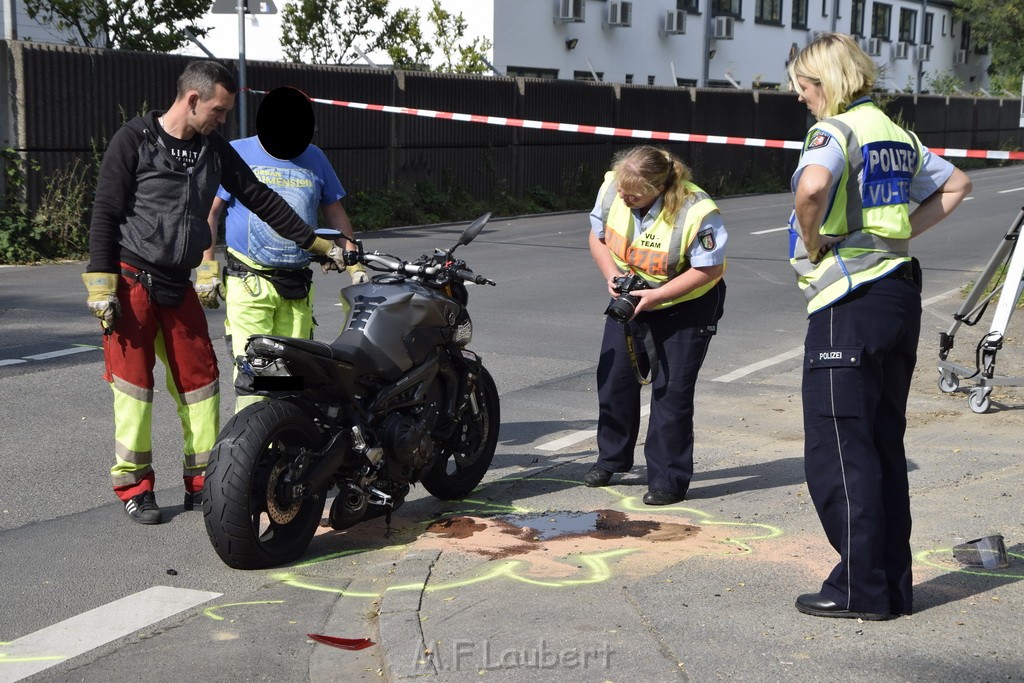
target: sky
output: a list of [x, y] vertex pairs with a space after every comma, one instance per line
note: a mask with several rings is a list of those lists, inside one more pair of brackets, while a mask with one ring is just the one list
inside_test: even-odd
[[[245, 52], [247, 60], [278, 61], [284, 57], [278, 39], [280, 33], [280, 10], [285, 0], [273, 0], [279, 12], [275, 14], [249, 16], [246, 20], [245, 33]], [[466, 38], [470, 40], [478, 36], [491, 37], [493, 32], [493, 2], [489, 0], [441, 0], [442, 8], [453, 14], [462, 14], [467, 23]], [[201, 41], [216, 57], [238, 59], [239, 50], [239, 31], [237, 14], [214, 14], [209, 16], [207, 23], [214, 29]], [[389, 6], [393, 10], [405, 7], [419, 10], [424, 21], [432, 6], [432, 0], [391, 0]], [[386, 64], [390, 61], [386, 55], [370, 53], [369, 58], [376, 63]], [[193, 56], [203, 56], [202, 50], [193, 45], [181, 52]], [[230, 7], [233, 3], [228, 2], [226, 6]]]

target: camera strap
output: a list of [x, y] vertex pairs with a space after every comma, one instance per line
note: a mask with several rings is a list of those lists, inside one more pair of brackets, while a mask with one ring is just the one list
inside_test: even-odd
[[[633, 321], [631, 324], [623, 325], [625, 340], [625, 344], [635, 376], [639, 384], [644, 385], [651, 384], [658, 374], [659, 366], [657, 351], [649, 327], [646, 323]], [[636, 345], [638, 341], [642, 341], [644, 354], [643, 359], [637, 352]], [[642, 361], [646, 361], [646, 370], [642, 366]]]

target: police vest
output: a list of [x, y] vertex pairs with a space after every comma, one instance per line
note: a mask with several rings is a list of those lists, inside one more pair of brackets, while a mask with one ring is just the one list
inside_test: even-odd
[[791, 261], [798, 274], [798, 282], [807, 300], [807, 313], [813, 313], [838, 301], [858, 287], [885, 276], [909, 260], [908, 247], [911, 230], [909, 218], [910, 186], [922, 163], [922, 145], [915, 135], [899, 127], [871, 102], [864, 102], [835, 117], [821, 121], [812, 128], [809, 138], [820, 131], [834, 136], [843, 148], [847, 163], [819, 232], [826, 236], [847, 236], [844, 240], [828, 252], [817, 265], [811, 263], [801, 240], [797, 237], [793, 246]]
[[[605, 175], [605, 183], [602, 189], [602, 215], [605, 228], [605, 243], [619, 269], [636, 271], [653, 288], [659, 287], [674, 277], [690, 268], [688, 250], [699, 231], [704, 217], [718, 208], [710, 196], [693, 183], [686, 183], [690, 193], [673, 223], [668, 223], [663, 210], [651, 226], [638, 235], [631, 210], [618, 196], [613, 172]], [[654, 310], [666, 308], [681, 302], [698, 298], [713, 288], [721, 278], [716, 279], [681, 296], [657, 305]]]

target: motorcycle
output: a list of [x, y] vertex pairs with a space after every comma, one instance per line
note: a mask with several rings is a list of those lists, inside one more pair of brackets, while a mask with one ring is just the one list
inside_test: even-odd
[[477, 354], [467, 348], [473, 336], [466, 283], [495, 286], [494, 282], [475, 274], [452, 252], [475, 239], [491, 216], [486, 213], [466, 228], [454, 246], [408, 262], [395, 256], [358, 249], [346, 253], [346, 264], [360, 263], [377, 272], [369, 281], [341, 289], [345, 318], [340, 336], [332, 343], [268, 335], [253, 335], [238, 360], [236, 391], [268, 397], [238, 413], [225, 425], [211, 454], [204, 486], [204, 521], [210, 540], [221, 559], [232, 568], [257, 569], [294, 561], [305, 552], [322, 517], [328, 493], [338, 488], [328, 518], [332, 529], [346, 529], [368, 519], [384, 516], [387, 522], [417, 481], [437, 499], [462, 499], [478, 485], [489, 468], [496, 448], [500, 421], [499, 398], [494, 381]]

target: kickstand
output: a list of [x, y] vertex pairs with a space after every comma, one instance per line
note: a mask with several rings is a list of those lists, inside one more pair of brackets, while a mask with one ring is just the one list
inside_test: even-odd
[[385, 516], [386, 531], [384, 536], [387, 540], [391, 538], [392, 531], [391, 524], [392, 512], [390, 509], [386, 511]]

